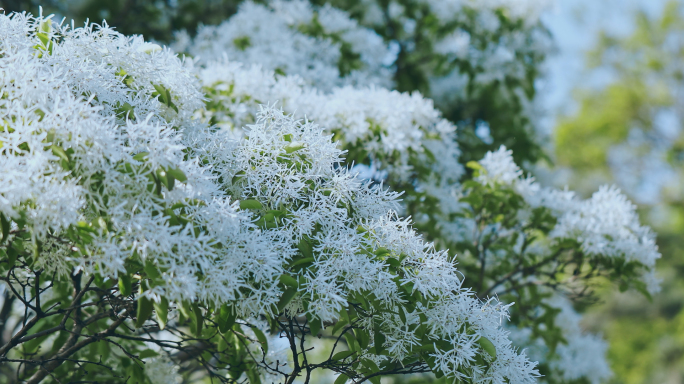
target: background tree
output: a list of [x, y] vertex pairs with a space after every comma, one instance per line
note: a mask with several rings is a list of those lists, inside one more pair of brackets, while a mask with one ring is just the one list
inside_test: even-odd
[[579, 112], [561, 119], [556, 131], [556, 154], [558, 163], [573, 170], [572, 184], [586, 192], [605, 180], [613, 180], [638, 201], [647, 220], [658, 232], [660, 249], [667, 256], [662, 264], [663, 292], [650, 302], [623, 295], [614, 295], [593, 318], [597, 328], [602, 330], [610, 342], [609, 355], [616, 374], [615, 383], [642, 383], [662, 381], [681, 382], [684, 374], [681, 369], [682, 347], [681, 333], [682, 305], [684, 298], [681, 293], [682, 251], [684, 247], [681, 237], [684, 215], [682, 208], [682, 111], [681, 99], [682, 81], [682, 34], [684, 26], [681, 2], [671, 1], [657, 18], [641, 12], [635, 16], [635, 30], [627, 36], [602, 35], [597, 46], [588, 55], [589, 70], [599, 70], [609, 73], [612, 80], [593, 89], [578, 89]]

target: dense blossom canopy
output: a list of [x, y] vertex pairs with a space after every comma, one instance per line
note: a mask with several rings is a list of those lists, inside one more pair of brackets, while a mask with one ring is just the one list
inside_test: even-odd
[[[189, 322], [197, 337], [217, 348], [204, 362], [211, 374], [226, 380], [281, 382], [295, 377], [302, 371], [297, 344], [325, 331], [348, 347], [326, 363], [343, 380], [380, 380], [376, 374], [426, 372], [474, 383], [534, 383], [542, 376], [524, 348], [559, 380], [585, 379], [593, 384], [611, 375], [604, 359], [606, 345], [599, 337], [583, 332], [568, 296], [581, 296], [589, 285], [581, 280], [605, 277], [647, 293], [658, 290], [653, 269], [659, 254], [651, 231], [640, 224], [633, 205], [614, 187], [604, 187], [584, 201], [569, 191], [542, 187], [516, 165], [505, 146], [463, 167], [456, 126], [419, 93], [391, 91], [392, 51], [378, 35], [331, 5], [315, 7], [304, 1], [277, 1], [267, 5], [245, 2], [236, 15], [218, 27], [202, 27], [194, 40], [181, 36], [175, 45], [194, 56], [181, 58], [169, 49], [92, 24], [79, 28], [24, 14], [0, 15], [0, 217], [3, 227], [0, 249], [14, 294], [45, 272], [56, 284], [34, 288], [57, 298], [59, 285], [81, 275], [92, 279], [107, 298], [132, 305], [117, 304], [101, 318], [112, 328], [134, 317], [137, 327], [164, 337], [162, 329], [183, 330]], [[523, 6], [503, 1], [458, 3], [444, 10], [445, 2], [420, 2], [439, 15], [476, 12], [477, 24], [494, 32], [496, 12], [506, 9], [534, 32], [536, 2]], [[477, 83], [524, 73], [504, 51], [529, 46], [528, 35], [503, 36], [495, 53], [490, 52]], [[181, 383], [182, 365], [163, 341], [145, 358], [147, 382]], [[481, 32], [450, 31], [434, 46], [443, 55], [478, 60], [472, 36]], [[26, 308], [35, 304], [36, 318], [45, 315], [36, 297], [23, 301]], [[49, 373], [37, 369], [30, 380], [37, 383]], [[8, 345], [18, 345], [26, 333], [21, 329]], [[496, 56], [512, 61], [510, 66], [491, 61]], [[138, 342], [142, 331], [125, 339]], [[127, 368], [111, 356], [112, 366]]]

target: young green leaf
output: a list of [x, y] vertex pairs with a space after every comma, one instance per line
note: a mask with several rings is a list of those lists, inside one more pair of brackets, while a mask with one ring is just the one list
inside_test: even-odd
[[257, 339], [261, 345], [262, 350], [263, 349], [264, 353], [268, 353], [268, 340], [264, 333], [259, 329], [253, 326], [252, 330], [255, 334], [257, 338]]
[[159, 303], [154, 302], [155, 315], [160, 328], [160, 329], [164, 329], [166, 326], [168, 318], [168, 301], [166, 298], [162, 297]]
[[240, 201], [240, 208], [243, 209], [259, 209], [263, 208], [263, 206], [259, 201], [255, 200], [247, 199], [249, 200], [244, 200]]
[[480, 337], [477, 342], [481, 346], [483, 350], [489, 354], [492, 358], [496, 358], [496, 349], [493, 343], [488, 339], [484, 337]]
[[127, 297], [131, 295], [132, 293], [132, 283], [131, 279], [129, 275], [125, 273], [123, 273], [119, 275], [118, 284], [119, 290], [122, 296]]
[[138, 303], [136, 317], [136, 322], [135, 324], [136, 328], [141, 328], [146, 320], [151, 316], [153, 309], [153, 305], [151, 300], [146, 297], [141, 295], [138, 300]]

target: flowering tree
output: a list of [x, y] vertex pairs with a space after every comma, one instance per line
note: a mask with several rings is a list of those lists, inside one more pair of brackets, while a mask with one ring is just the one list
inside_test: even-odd
[[[682, 38], [684, 30], [684, 9], [681, 1], [663, 2], [660, 14], [636, 13], [632, 17], [634, 29], [627, 37], [603, 32], [588, 57], [589, 70], [609, 71], [612, 75], [610, 83], [588, 89], [578, 88], [578, 111], [560, 120], [556, 132], [557, 164], [571, 168], [573, 184], [584, 190], [595, 188], [598, 179], [611, 179], [639, 204], [645, 218], [658, 231], [658, 244], [668, 257], [659, 264], [659, 269], [666, 272], [663, 277], [662, 292], [651, 304], [642, 299], [627, 316], [620, 309], [623, 305], [608, 305], [601, 313], [614, 362], [617, 380], [663, 381], [659, 378], [679, 369], [682, 359], [666, 360], [655, 358], [665, 352], [663, 340], [673, 340], [670, 336], [677, 329], [682, 312], [670, 313], [664, 308], [671, 308], [673, 302], [681, 302], [678, 274], [668, 272], [679, 270], [684, 243], [681, 236], [684, 213], [682, 209], [683, 138], [681, 129], [683, 118], [680, 94], [682, 87]], [[578, 143], [587, 143], [583, 150], [584, 156], [578, 156], [574, 149]], [[637, 332], [624, 332], [636, 323], [641, 324]], [[674, 344], [665, 348], [680, 348], [683, 340], [675, 339]]]
[[[201, 28], [196, 38], [180, 35], [175, 47], [197, 57], [180, 59], [173, 51], [93, 24], [80, 28], [25, 14], [0, 15], [1, 146], [0, 197], [0, 268], [4, 298], [0, 312], [0, 374], [10, 382], [135, 382], [139, 383], [222, 382], [311, 382], [318, 371], [332, 372], [337, 383], [379, 382], [382, 376], [425, 373], [467, 383], [599, 382], [610, 374], [602, 354], [606, 345], [597, 337], [583, 332], [571, 301], [592, 295], [592, 285], [607, 281], [648, 294], [658, 288], [652, 270], [659, 255], [650, 230], [640, 225], [633, 206], [613, 187], [601, 188], [589, 201], [576, 198], [572, 192], [543, 188], [521, 172], [506, 147], [486, 154], [480, 162], [463, 161], [456, 127], [420, 94], [392, 91], [392, 47], [342, 10], [300, 2], [275, 2], [267, 6], [247, 3], [222, 26]], [[314, 354], [314, 339], [326, 340], [323, 353]]]

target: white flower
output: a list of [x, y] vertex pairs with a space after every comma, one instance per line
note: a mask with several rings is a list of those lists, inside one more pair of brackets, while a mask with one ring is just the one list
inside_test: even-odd
[[[390, 85], [391, 73], [385, 63], [389, 53], [381, 37], [371, 30], [361, 27], [347, 13], [329, 6], [313, 7], [308, 1], [296, 0], [292, 1], [274, 1], [266, 6], [249, 1], [241, 4], [236, 15], [218, 26], [203, 26], [198, 31], [197, 37], [190, 42], [181, 34], [175, 48], [181, 51], [185, 50], [205, 63], [222, 59], [226, 57], [233, 61], [260, 65], [267, 69], [301, 76], [306, 82], [326, 91], [337, 85], [350, 84], [369, 84]], [[346, 49], [351, 49], [351, 57], [343, 56], [349, 54]]]
[[145, 374], [152, 384], [179, 384], [183, 382], [182, 378], [179, 373], [179, 367], [175, 364], [166, 356], [160, 356], [144, 360], [144, 366]]
[[480, 162], [485, 171], [478, 176], [478, 181], [484, 184], [503, 183], [501, 184], [509, 185], [518, 180], [523, 173], [515, 163], [512, 156], [512, 151], [507, 149], [502, 145], [496, 152], [488, 152]]

